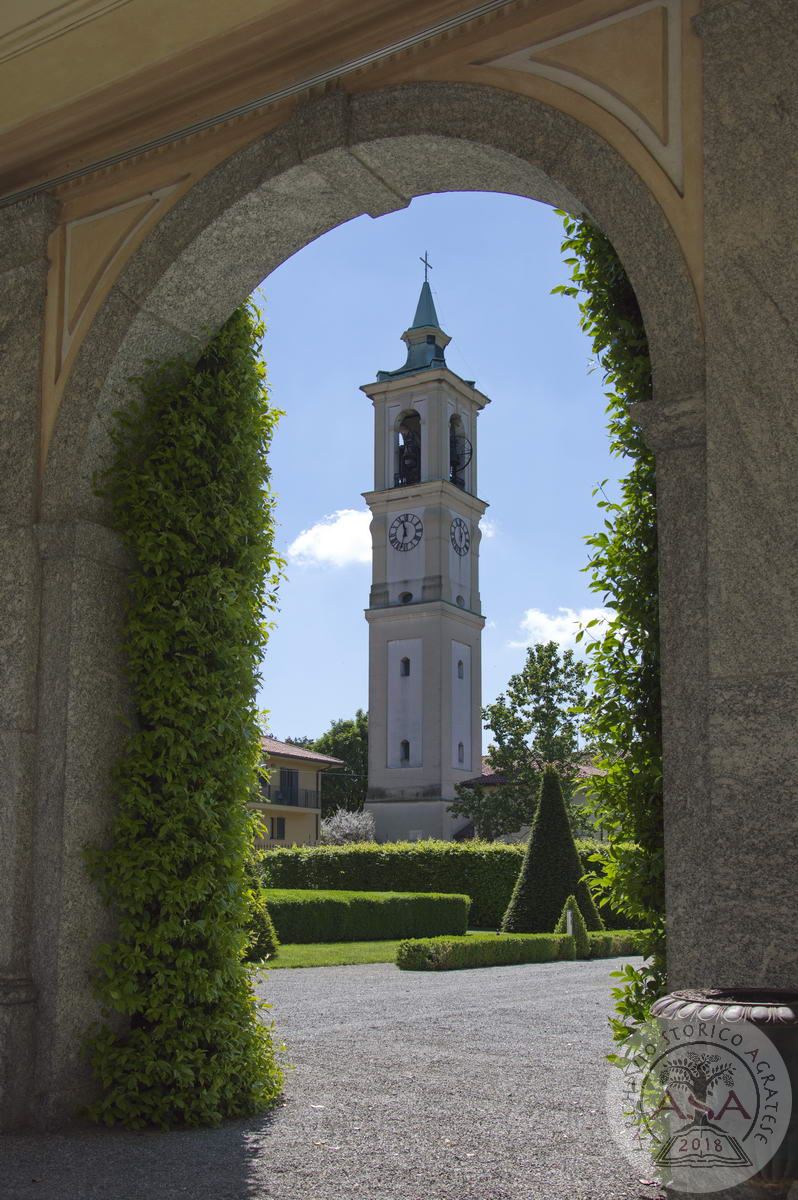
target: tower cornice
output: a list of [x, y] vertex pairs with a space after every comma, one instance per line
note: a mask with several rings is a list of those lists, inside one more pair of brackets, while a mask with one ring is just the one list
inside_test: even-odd
[[492, 402], [489, 398], [472, 384], [463, 379], [447, 367], [416, 371], [397, 378], [376, 381], [362, 385], [360, 389], [374, 401], [385, 396], [408, 391], [418, 391], [432, 383], [445, 383], [452, 387], [460, 396], [474, 404], [480, 411]]
[[418, 505], [430, 506], [436, 503], [450, 505], [468, 513], [477, 521], [485, 512], [489, 506], [487, 502], [444, 479], [439, 479], [399, 487], [363, 492], [362, 496], [373, 513], [386, 512], [393, 509]]
[[373, 620], [394, 622], [400, 625], [411, 617], [414, 624], [427, 618], [437, 621], [441, 616], [458, 621], [480, 632], [484, 627], [486, 619], [482, 613], [467, 609], [443, 600], [430, 600], [401, 605], [376, 606], [363, 609], [367, 623]]

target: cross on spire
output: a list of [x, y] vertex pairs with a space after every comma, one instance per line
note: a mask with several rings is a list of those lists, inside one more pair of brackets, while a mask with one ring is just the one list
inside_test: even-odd
[[422, 257], [420, 257], [420, 261], [424, 264], [425, 274], [425, 283], [428, 279], [428, 270], [432, 269], [432, 265], [428, 259], [428, 253], [425, 249], [425, 255]]

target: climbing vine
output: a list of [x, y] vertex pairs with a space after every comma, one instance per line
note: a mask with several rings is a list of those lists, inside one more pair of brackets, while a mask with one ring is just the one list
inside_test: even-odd
[[630, 405], [651, 399], [652, 383], [648, 343], [637, 300], [622, 265], [608, 238], [587, 221], [563, 213], [565, 237], [562, 246], [572, 283], [555, 288], [555, 292], [579, 298], [580, 325], [589, 337], [606, 386], [608, 425], [612, 453], [628, 462], [617, 501], [608, 499], [601, 484], [596, 490], [604, 528], [586, 539], [591, 552], [588, 568], [591, 588], [614, 613], [608, 625], [590, 622], [584, 633], [592, 676], [592, 691], [586, 706], [585, 737], [595, 746], [604, 774], [591, 780], [590, 803], [610, 842], [605, 861], [595, 880], [615, 909], [648, 929], [642, 948], [647, 957], [641, 969], [626, 967], [614, 992], [617, 1016], [612, 1022], [615, 1038], [621, 1042], [641, 1019], [665, 986], [665, 950], [661, 724], [655, 463], [630, 412]]
[[116, 919], [117, 935], [96, 953], [95, 987], [105, 1018], [91, 1033], [87, 1051], [103, 1092], [91, 1111], [95, 1119], [134, 1127], [213, 1124], [226, 1117], [249, 1114], [272, 1104], [282, 1087], [269, 1027], [261, 1021], [244, 956], [249, 896], [245, 870], [254, 835], [246, 803], [257, 784], [260, 753], [255, 693], [267, 632], [264, 615], [275, 606], [277, 572], [267, 454], [278, 414], [269, 406], [258, 346], [263, 330], [255, 310], [246, 305], [235, 312], [194, 363], [181, 359], [155, 367], [139, 380], [140, 398], [115, 418], [113, 461], [97, 487], [109, 499], [114, 525], [133, 560], [123, 643], [136, 719], [115, 776], [117, 808], [108, 846], [94, 846], [86, 853], [89, 871]]

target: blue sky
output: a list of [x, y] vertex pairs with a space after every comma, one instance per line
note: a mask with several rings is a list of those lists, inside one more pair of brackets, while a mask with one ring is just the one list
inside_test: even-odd
[[255, 295], [267, 322], [264, 351], [273, 403], [284, 410], [272, 452], [273, 485], [277, 494], [278, 546], [289, 562], [265, 662], [260, 700], [275, 736], [319, 735], [333, 720], [367, 706], [367, 627], [363, 615], [371, 580], [363, 493], [372, 487], [372, 409], [358, 386], [405, 361], [401, 334], [411, 321], [424, 275], [419, 258], [427, 250], [434, 268], [429, 276], [441, 324], [452, 339], [446, 363], [492, 398], [479, 427], [479, 493], [489, 503], [487, 535], [481, 543], [481, 592], [487, 624], [483, 637], [483, 704], [491, 701], [523, 663], [525, 642], [554, 638], [571, 645], [576, 616], [600, 606], [581, 570], [588, 556], [583, 538], [601, 522], [591, 490], [599, 480], [616, 480], [622, 465], [608, 454], [601, 372], [591, 369], [590, 346], [579, 329], [576, 301], [549, 293], [567, 277], [560, 255], [561, 221], [550, 208], [523, 198], [484, 193], [452, 193], [417, 198], [406, 210], [375, 219], [360, 217], [319, 238], [273, 272]]

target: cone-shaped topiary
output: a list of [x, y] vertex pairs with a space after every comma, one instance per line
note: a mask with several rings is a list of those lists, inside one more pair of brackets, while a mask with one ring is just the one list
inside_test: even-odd
[[246, 961], [255, 963], [274, 958], [277, 954], [280, 944], [266, 900], [265, 888], [254, 886], [249, 893], [248, 900], [249, 919], [248, 926], [249, 940], [245, 956]]
[[[559, 920], [553, 932], [560, 934], [566, 934], [570, 932], [573, 936], [575, 941], [576, 957], [580, 959], [586, 959], [590, 957], [590, 943], [584, 918], [574, 896], [570, 894], [565, 903]], [[568, 912], [572, 913], [571, 930], [568, 929]]]
[[542, 780], [538, 805], [520, 872], [503, 919], [501, 928], [503, 932], [551, 932], [559, 919], [563, 906], [570, 895], [575, 895], [588, 929], [601, 930], [603, 926], [588, 887], [582, 880], [583, 870], [573, 838], [557, 772], [551, 767], [546, 767]]

